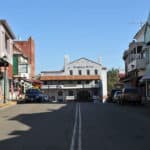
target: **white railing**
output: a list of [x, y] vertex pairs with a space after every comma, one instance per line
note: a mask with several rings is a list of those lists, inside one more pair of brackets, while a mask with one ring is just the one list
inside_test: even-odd
[[65, 100], [75, 100], [75, 96], [66, 96]]
[[72, 84], [68, 85], [69, 84], [65, 85], [42, 85], [42, 87], [40, 88], [45, 89], [76, 89], [89, 88], [99, 88], [99, 85], [97, 84], [74, 84], [70, 85]]
[[128, 65], [128, 72], [132, 71], [136, 69], [144, 69], [146, 67], [146, 63], [145, 59], [135, 59], [137, 60], [134, 60], [130, 63]]

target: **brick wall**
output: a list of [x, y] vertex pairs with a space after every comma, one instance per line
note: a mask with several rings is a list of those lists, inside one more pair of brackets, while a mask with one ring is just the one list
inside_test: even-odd
[[22, 49], [22, 53], [28, 57], [30, 66], [31, 66], [30, 71], [30, 78], [34, 77], [35, 75], [35, 46], [34, 41], [31, 36], [27, 41], [15, 41], [16, 44], [18, 44], [18, 46]]

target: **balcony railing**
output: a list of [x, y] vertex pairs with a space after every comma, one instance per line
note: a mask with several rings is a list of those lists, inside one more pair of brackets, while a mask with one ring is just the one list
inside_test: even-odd
[[145, 59], [135, 59], [137, 60], [133, 60], [130, 64], [129, 62], [128, 68], [128, 72], [135, 70], [136, 69], [140, 69], [138, 70], [143, 69], [146, 67], [146, 63]]
[[99, 84], [69, 84], [71, 85], [68, 84], [66, 85], [42, 85], [42, 87], [40, 88], [45, 89], [76, 89], [89, 88], [99, 88]]

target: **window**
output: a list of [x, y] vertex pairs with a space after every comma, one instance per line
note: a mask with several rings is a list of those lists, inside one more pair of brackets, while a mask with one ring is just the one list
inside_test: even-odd
[[71, 89], [68, 93], [69, 96], [73, 96], [74, 93]]
[[18, 67], [18, 72], [21, 73], [28, 73], [28, 64], [19, 64]]
[[70, 70], [70, 75], [73, 75], [73, 70]]
[[90, 75], [90, 70], [87, 70], [87, 75]]
[[47, 85], [47, 81], [44, 81], [43, 84], [46, 85]]
[[89, 81], [87, 79], [86, 84], [89, 84]]
[[6, 51], [8, 48], [8, 41], [9, 39], [7, 35], [5, 33], [5, 45]]
[[82, 71], [80, 70], [78, 71], [79, 75], [82, 75]]
[[98, 80], [95, 80], [95, 84], [98, 84]]
[[76, 82], [79, 84], [81, 84], [81, 81]]
[[98, 71], [99, 70], [95, 69], [95, 75], [98, 75]]
[[62, 96], [63, 94], [63, 92], [62, 91], [58, 91], [58, 96]]

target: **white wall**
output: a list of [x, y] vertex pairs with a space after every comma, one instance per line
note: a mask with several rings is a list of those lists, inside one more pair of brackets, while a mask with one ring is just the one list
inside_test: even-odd
[[4, 27], [0, 24], [0, 57], [3, 57], [5, 54], [7, 56], [7, 60], [11, 65], [13, 62], [12, 58], [13, 52], [13, 42], [11, 38], [9, 36], [9, 40], [7, 41], [8, 45], [8, 47], [6, 50], [5, 45], [5, 37], [6, 31]]
[[79, 60], [74, 62], [67, 65], [66, 65], [65, 69], [66, 67], [66, 71], [65, 73], [66, 75], [70, 75], [70, 70], [73, 70], [73, 75], [79, 75], [78, 71], [80, 70], [82, 71], [82, 75], [87, 75], [87, 70], [90, 70], [90, 75], [95, 75], [95, 69], [99, 70], [98, 71], [98, 75], [101, 75], [101, 65], [93, 62], [91, 61], [89, 61], [85, 59], [79, 59]]
[[101, 76], [102, 82], [102, 86], [103, 90], [102, 91], [103, 97], [103, 101], [105, 101], [107, 97], [107, 71], [108, 70], [104, 69], [103, 68]]

